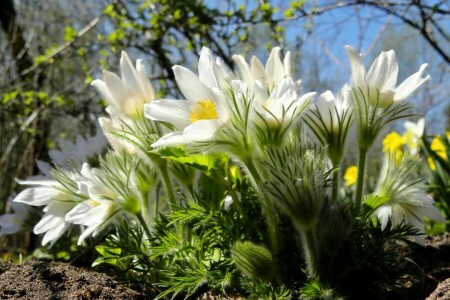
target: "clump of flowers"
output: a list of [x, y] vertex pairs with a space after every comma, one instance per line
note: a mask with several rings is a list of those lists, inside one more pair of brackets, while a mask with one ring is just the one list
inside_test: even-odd
[[[394, 238], [417, 238], [424, 234], [424, 217], [445, 221], [415, 171], [417, 164], [404, 157], [393, 159], [391, 153], [402, 153], [406, 144], [415, 156], [425, 127], [422, 123], [410, 124], [404, 136], [391, 134], [384, 142], [384, 150], [389, 154], [374, 191], [364, 187], [366, 155], [382, 129], [392, 121], [412, 115], [406, 98], [430, 78], [424, 75], [426, 64], [396, 88], [398, 68], [393, 51], [383, 52], [366, 73], [362, 58], [353, 48], [347, 47], [352, 70], [351, 81], [334, 94], [330, 91], [319, 94], [302, 90], [301, 81], [293, 78], [289, 52], [281, 59], [282, 48], [275, 47], [264, 64], [254, 56], [249, 63], [240, 55], [232, 56], [238, 70], [230, 69], [205, 46], [200, 53], [197, 73], [179, 65], [173, 68], [181, 99], [157, 98], [140, 59], [134, 66], [126, 53], [122, 53], [120, 64], [121, 77], [107, 71], [103, 72], [103, 80], [95, 80], [93, 84], [108, 102], [107, 117], [98, 120], [110, 145], [109, 150], [98, 157], [97, 164], [93, 166], [86, 157], [70, 166], [54, 161], [54, 168], [47, 164], [42, 178], [20, 182], [34, 187], [23, 190], [12, 202], [42, 207], [44, 214], [34, 228], [36, 234], [45, 233], [42, 243], [53, 245], [64, 235], [79, 233], [78, 244], [93, 244], [99, 254], [93, 265], [109, 264], [130, 281], [142, 283], [141, 288], [159, 299], [168, 296], [194, 297], [208, 291], [219, 294], [237, 293], [252, 298], [268, 298], [287, 299], [313, 292], [316, 297], [339, 297], [339, 293], [350, 293], [348, 282], [358, 279], [357, 270], [376, 267], [377, 272], [391, 266], [372, 263], [385, 253], [383, 243]], [[358, 133], [359, 162], [344, 173], [343, 163], [347, 147], [347, 136], [354, 125]], [[340, 257], [353, 254], [351, 265], [343, 265]], [[430, 146], [440, 158], [446, 159], [434, 143]], [[6, 226], [2, 233], [12, 232]]]

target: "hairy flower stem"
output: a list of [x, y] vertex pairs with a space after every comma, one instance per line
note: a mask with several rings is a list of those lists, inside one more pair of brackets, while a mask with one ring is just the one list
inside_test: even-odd
[[362, 205], [362, 198], [364, 186], [364, 178], [366, 159], [367, 153], [367, 149], [360, 147], [359, 161], [358, 164], [357, 185], [355, 203], [356, 209], [360, 209]]
[[159, 168], [159, 170], [161, 174], [163, 182], [167, 195], [169, 199], [170, 207], [171, 207], [176, 204], [176, 201], [174, 192], [173, 188], [168, 171], [167, 166], [165, 165], [160, 165]]
[[318, 249], [316, 245], [316, 240], [313, 228], [307, 230], [300, 228], [300, 233], [303, 244], [303, 248], [306, 262], [308, 270], [308, 275], [312, 278], [317, 278], [319, 275], [319, 260]]
[[143, 217], [141, 213], [137, 213], [136, 216], [145, 232], [147, 236], [147, 238], [150, 238], [151, 234], [150, 230], [147, 223]]
[[339, 173], [337, 170], [333, 172], [332, 190], [332, 201], [337, 201], [338, 189], [339, 177]]
[[265, 193], [264, 185], [259, 172], [254, 164], [250, 159], [246, 163], [247, 168], [254, 181], [256, 191], [260, 194], [262, 201], [264, 211], [267, 222], [267, 228], [269, 235], [271, 246], [272, 254], [276, 257], [278, 254], [279, 250], [277, 232], [277, 225], [275, 211], [266, 192]]

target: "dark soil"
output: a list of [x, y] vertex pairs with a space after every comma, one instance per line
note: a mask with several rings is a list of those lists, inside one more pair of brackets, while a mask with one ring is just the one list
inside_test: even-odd
[[[46, 299], [50, 300], [75, 300], [106, 299], [110, 300], [117, 299], [128, 299], [132, 300], [147, 299], [145, 295], [130, 289], [116, 282], [111, 278], [104, 274], [81, 268], [74, 267], [67, 263], [46, 261], [44, 260], [32, 260], [22, 265], [12, 266], [4, 262], [0, 264], [0, 269], [4, 271], [0, 278], [0, 299], [25, 299], [42, 300]], [[9, 270], [4, 270], [10, 266]]]
[[[99, 299], [149, 299], [146, 295], [128, 288], [125, 284], [121, 284], [105, 274], [86, 269], [73, 266], [67, 263], [38, 260], [32, 260], [22, 265], [13, 265], [7, 262], [0, 261], [0, 299], [28, 299], [39, 300], [43, 299], [62, 300], [78, 299], [82, 300]], [[424, 247], [402, 242], [396, 242], [389, 245], [399, 256], [398, 265], [394, 266], [402, 273], [407, 274], [390, 282], [382, 281], [377, 284], [380, 290], [381, 299], [436, 300], [450, 299], [450, 233], [426, 238]], [[220, 299], [222, 298], [204, 295], [201, 299]]]

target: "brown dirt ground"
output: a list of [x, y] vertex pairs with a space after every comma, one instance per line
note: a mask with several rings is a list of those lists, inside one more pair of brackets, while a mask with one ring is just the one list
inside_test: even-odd
[[[119, 283], [105, 274], [86, 269], [73, 266], [67, 263], [38, 260], [32, 260], [22, 265], [15, 265], [0, 260], [0, 299], [30, 299], [37, 300], [46, 299], [57, 300], [126, 299], [149, 299], [145, 295], [129, 288], [125, 285]], [[405, 291], [405, 299], [412, 300], [439, 300], [450, 299], [450, 233], [426, 238], [425, 247], [417, 246], [412, 246], [402, 242], [394, 242], [388, 247], [394, 247], [400, 258], [397, 267], [410, 271], [407, 276], [400, 278], [393, 284], [380, 283], [379, 287], [383, 292], [385, 299], [392, 299], [394, 289], [401, 289]], [[199, 299], [231, 299], [204, 295]]]
[[11, 266], [6, 263], [0, 264], [0, 271], [9, 268], [0, 275], [0, 299], [25, 299], [42, 300], [46, 299], [50, 300], [79, 300], [102, 299], [106, 300], [121, 299], [127, 299], [134, 300], [147, 299], [146, 296], [130, 289], [118, 283], [111, 278], [104, 274], [81, 268], [78, 268], [66, 263], [41, 260], [32, 260], [22, 265]]

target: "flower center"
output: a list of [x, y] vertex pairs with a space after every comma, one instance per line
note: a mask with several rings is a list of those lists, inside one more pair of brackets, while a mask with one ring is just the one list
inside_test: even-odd
[[216, 106], [214, 101], [210, 99], [203, 99], [198, 102], [195, 107], [191, 110], [190, 119], [191, 123], [201, 120], [217, 119], [218, 118], [217, 113]]

